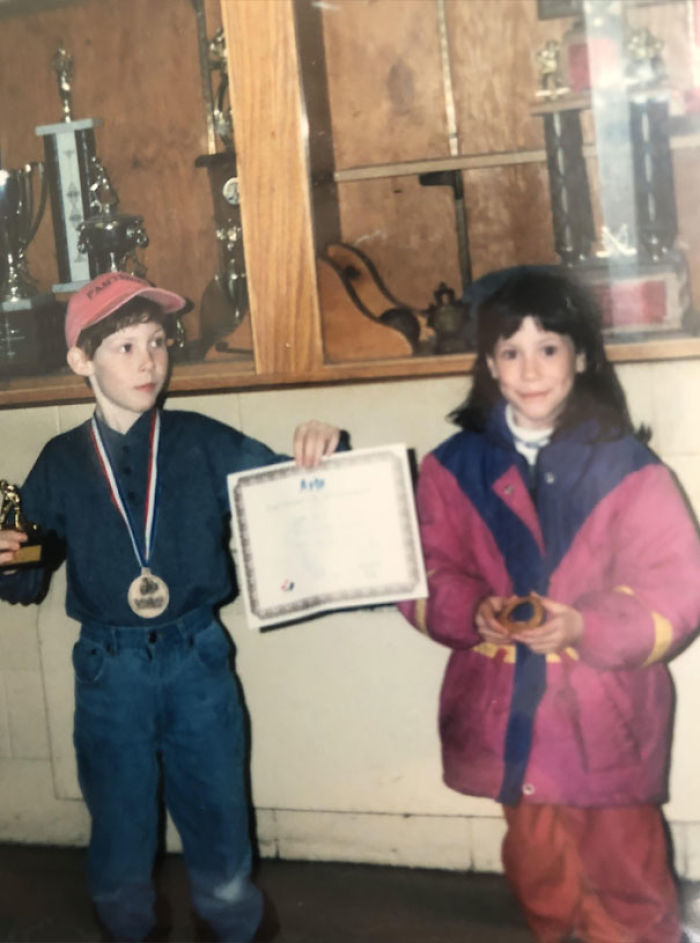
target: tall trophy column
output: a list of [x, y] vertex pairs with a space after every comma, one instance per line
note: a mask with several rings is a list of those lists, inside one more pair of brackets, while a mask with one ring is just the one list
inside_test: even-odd
[[63, 122], [36, 127], [36, 134], [43, 137], [51, 203], [59, 278], [59, 283], [52, 287], [56, 293], [71, 293], [97, 274], [89, 256], [79, 249], [79, 226], [90, 213], [90, 170], [96, 154], [94, 128], [101, 126], [101, 120], [94, 118], [72, 120], [72, 94], [73, 60], [64, 48], [59, 48], [51, 63], [56, 74], [63, 112]]
[[576, 106], [569, 108], [556, 105], [549, 112], [543, 105], [541, 110], [544, 125], [555, 251], [565, 263], [572, 264], [589, 258], [595, 237], [595, 231], [586, 164], [584, 156], [580, 117], [581, 108]]

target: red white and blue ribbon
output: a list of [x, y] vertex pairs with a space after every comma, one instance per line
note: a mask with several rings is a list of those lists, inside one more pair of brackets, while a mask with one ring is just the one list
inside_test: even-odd
[[109, 486], [112, 500], [123, 519], [127, 528], [137, 560], [142, 570], [147, 568], [151, 556], [152, 542], [155, 520], [158, 465], [158, 454], [161, 419], [159, 411], [155, 409], [152, 416], [149, 443], [148, 474], [144, 515], [144, 548], [143, 555], [138, 544], [132, 522], [117, 479], [114, 473], [110, 458], [95, 416], [91, 419], [91, 432], [94, 445], [99, 457], [103, 471]]

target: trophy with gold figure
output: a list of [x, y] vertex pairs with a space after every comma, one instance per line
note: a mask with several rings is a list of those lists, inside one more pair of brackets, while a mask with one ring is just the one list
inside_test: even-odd
[[13, 560], [8, 564], [0, 565], [0, 569], [13, 569], [26, 566], [36, 565], [42, 562], [42, 548], [37, 525], [27, 520], [22, 513], [20, 493], [17, 487], [5, 480], [0, 480], [0, 530], [13, 530], [27, 534], [27, 541], [14, 553]]

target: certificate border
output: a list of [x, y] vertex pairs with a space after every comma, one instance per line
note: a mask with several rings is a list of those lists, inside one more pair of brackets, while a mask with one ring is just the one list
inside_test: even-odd
[[418, 561], [415, 551], [419, 546], [413, 527], [413, 497], [407, 486], [408, 469], [406, 452], [400, 455], [390, 448], [383, 450], [370, 450], [359, 454], [347, 453], [327, 458], [319, 470], [326, 471], [334, 464], [350, 465], [388, 462], [399, 497], [399, 526], [409, 573], [408, 580], [374, 587], [370, 590], [357, 589], [325, 593], [299, 598], [289, 603], [271, 607], [263, 607], [260, 602], [256, 581], [249, 527], [247, 518], [244, 492], [247, 486], [296, 475], [301, 470], [296, 466], [272, 467], [268, 470], [262, 469], [250, 475], [238, 478], [231, 490], [236, 513], [238, 537], [242, 556], [242, 567], [246, 593], [251, 613], [261, 621], [287, 617], [292, 618], [298, 613], [311, 615], [324, 608], [342, 608], [343, 604], [354, 605], [381, 603], [387, 595], [396, 598], [409, 598], [421, 581], [423, 570], [422, 557]]

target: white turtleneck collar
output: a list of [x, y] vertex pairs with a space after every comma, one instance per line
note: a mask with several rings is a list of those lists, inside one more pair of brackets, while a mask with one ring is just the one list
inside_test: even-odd
[[515, 449], [525, 457], [531, 467], [535, 465], [540, 449], [548, 444], [553, 434], [553, 428], [545, 429], [527, 429], [516, 425], [511, 404], [507, 403], [505, 413], [505, 420], [513, 437]]

